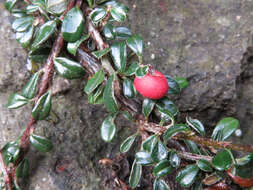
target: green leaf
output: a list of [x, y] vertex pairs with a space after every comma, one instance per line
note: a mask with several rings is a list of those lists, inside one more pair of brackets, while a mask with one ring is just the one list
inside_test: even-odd
[[78, 40], [72, 43], [70, 42], [68, 43], [67, 48], [68, 52], [72, 54], [72, 55], [76, 55], [77, 50], [80, 45], [81, 45], [83, 41], [87, 40], [89, 37], [89, 35], [85, 35], [83, 36]]
[[180, 87], [176, 80], [171, 77], [166, 75], [167, 76], [165, 76], [168, 82], [169, 87], [168, 94], [179, 94], [180, 92]]
[[134, 75], [136, 71], [139, 66], [138, 62], [132, 62], [128, 69], [126, 70], [125, 74], [126, 76], [130, 76]]
[[159, 111], [161, 114], [161, 118], [160, 125], [163, 125], [164, 121], [165, 122], [173, 121], [172, 122], [174, 121], [174, 117], [172, 113], [165, 109], [159, 109]]
[[39, 10], [41, 8], [37, 5], [28, 5], [26, 8], [26, 12], [27, 14], [31, 14]]
[[44, 63], [47, 59], [50, 52], [50, 49], [47, 47], [41, 47], [35, 50], [30, 51], [28, 57], [31, 61], [33, 61], [37, 63]]
[[58, 15], [64, 12], [67, 6], [68, 1], [66, 0], [47, 0], [47, 9], [49, 13]]
[[132, 50], [133, 51], [137, 54], [138, 57], [142, 56], [143, 50], [143, 40], [141, 36], [137, 35], [133, 36], [132, 36], [127, 39], [127, 44]]
[[104, 100], [104, 103], [109, 112], [114, 113], [118, 111], [118, 105], [114, 95], [114, 86], [115, 74], [114, 74], [110, 76], [107, 81], [104, 92], [103, 96]]
[[24, 87], [22, 91], [22, 96], [24, 96], [26, 98], [31, 99], [35, 96], [37, 83], [38, 83], [39, 76], [39, 72], [36, 72], [36, 73], [32, 75], [32, 76], [29, 80]]
[[116, 42], [111, 45], [111, 54], [114, 64], [118, 71], [123, 72], [125, 70], [126, 64], [127, 53], [126, 48], [126, 44], [123, 42]]
[[93, 93], [88, 94], [88, 99], [89, 103], [94, 104], [102, 104], [103, 102], [103, 94], [104, 86], [100, 85], [102, 86], [100, 86], [92, 92]]
[[15, 5], [17, 1], [18, 0], [6, 0], [4, 4], [5, 8], [9, 11], [11, 11]]
[[95, 8], [90, 14], [89, 16], [93, 23], [97, 23], [105, 18], [106, 14], [106, 10], [103, 8]]
[[100, 70], [91, 77], [88, 81], [84, 89], [84, 92], [87, 94], [89, 94], [95, 90], [104, 80], [105, 75], [103, 69]]
[[80, 39], [83, 32], [84, 21], [82, 11], [77, 7], [75, 7], [71, 9], [64, 18], [61, 29], [64, 40], [68, 41], [69, 42], [74, 42]]
[[200, 154], [200, 151], [196, 143], [192, 141], [188, 140], [184, 140], [185, 143], [190, 150], [191, 153], [196, 154]]
[[30, 44], [31, 40], [33, 36], [34, 28], [35, 27], [31, 26], [25, 31], [23, 32], [17, 32], [16, 35], [16, 40], [23, 46], [21, 47], [27, 48]]
[[17, 142], [9, 142], [2, 148], [2, 152], [1, 150], [3, 157], [3, 159], [6, 165], [8, 165], [10, 162], [15, 163], [15, 161], [16, 161], [18, 157], [20, 152], [20, 148]]
[[250, 154], [242, 158], [238, 159], [237, 158], [237, 162], [234, 167], [234, 171], [233, 173], [237, 176], [241, 177], [242, 178], [253, 178], [253, 153]]
[[107, 23], [104, 27], [103, 33], [104, 31], [104, 36], [109, 40], [110, 40], [114, 39], [116, 34], [115, 35], [114, 26], [111, 24]]
[[44, 137], [33, 134], [31, 135], [30, 136], [30, 140], [31, 144], [34, 148], [40, 152], [44, 152], [42, 153], [49, 152], [51, 149], [52, 151], [53, 146], [52, 142], [48, 139]]
[[179, 172], [176, 178], [176, 180], [181, 186], [185, 188], [189, 187], [193, 184], [195, 180], [199, 170], [198, 166], [194, 164], [195, 165], [189, 165], [184, 168], [184, 169]]
[[125, 27], [115, 27], [115, 31], [116, 39], [121, 40], [125, 40], [129, 38], [132, 34], [129, 28]]
[[182, 77], [176, 77], [175, 80], [178, 84], [181, 90], [185, 88], [189, 85], [189, 83], [186, 78]]
[[28, 177], [29, 173], [29, 162], [25, 157], [20, 164], [18, 166], [16, 170], [16, 175], [17, 177], [21, 177], [25, 178]]
[[123, 116], [127, 119], [131, 121], [134, 121], [134, 119], [131, 114], [127, 111], [126, 110], [121, 112]]
[[134, 98], [136, 96], [137, 92], [131, 79], [127, 78], [125, 80], [124, 78], [123, 85], [123, 93], [125, 97], [130, 98]]
[[142, 166], [136, 163], [136, 160], [134, 160], [131, 171], [129, 179], [129, 183], [131, 188], [133, 188], [137, 187], [138, 184], [141, 178], [142, 172]]
[[46, 93], [40, 97], [38, 101], [34, 107], [32, 111], [32, 115], [35, 120], [42, 120], [44, 119], [49, 115], [51, 107], [51, 96], [50, 92], [48, 92]]
[[170, 190], [169, 186], [166, 184], [166, 182], [160, 179], [160, 180], [155, 179], [153, 186], [153, 190]]
[[101, 129], [101, 136], [104, 141], [108, 142], [112, 141], [113, 137], [114, 138], [116, 131], [116, 127], [114, 123], [114, 120], [116, 115], [114, 114], [112, 115], [110, 115], [106, 117], [102, 124]]
[[151, 156], [153, 160], [153, 161], [157, 162], [161, 162], [159, 161], [166, 159], [168, 155], [168, 152], [166, 146], [159, 140], [155, 145], [153, 149], [152, 150]]
[[160, 178], [171, 173], [173, 170], [173, 168], [171, 166], [169, 161], [167, 160], [163, 160], [161, 161], [154, 167], [153, 172], [154, 176], [158, 178]]
[[165, 142], [166, 142], [171, 138], [177, 134], [180, 133], [185, 133], [190, 131], [190, 129], [187, 125], [183, 124], [176, 124], [167, 129], [163, 137]]
[[18, 18], [13, 22], [12, 27], [14, 31], [19, 32], [23, 32], [25, 31], [32, 25], [33, 21], [33, 17], [29, 16], [25, 17]]
[[192, 190], [203, 190], [202, 183], [201, 181], [196, 180], [196, 181], [193, 185], [191, 189]]
[[110, 52], [111, 49], [109, 47], [101, 50], [100, 50], [92, 52], [93, 55], [98, 59], [102, 58], [103, 56]]
[[203, 125], [200, 121], [196, 119], [192, 119], [191, 117], [186, 117], [186, 120], [187, 124], [200, 134], [200, 135], [205, 136], [205, 129]]
[[180, 166], [181, 160], [176, 151], [174, 150], [173, 149], [170, 153], [169, 160], [172, 167], [177, 168]]
[[[12, 16], [19, 18], [29, 16], [27, 15], [25, 10], [17, 9], [12, 9], [11, 14], [12, 12]], [[13, 1], [15, 0], [11, 0]]]
[[29, 102], [30, 101], [26, 98], [18, 94], [15, 93], [11, 95], [8, 101], [8, 104], [6, 106], [7, 108], [12, 109], [18, 108], [21, 107]]
[[176, 105], [167, 97], [163, 97], [163, 98], [158, 100], [156, 106], [157, 106], [159, 110], [164, 110], [164, 109], [170, 112], [173, 116], [177, 115], [179, 111]]
[[156, 102], [155, 101], [151, 99], [146, 98], [143, 100], [142, 109], [142, 113], [144, 114], [145, 118], [148, 118], [154, 107]]
[[197, 165], [202, 171], [207, 172], [212, 172], [213, 170], [210, 163], [206, 160], [202, 159], [198, 160], [196, 164], [197, 164]]
[[58, 57], [54, 59], [54, 64], [57, 71], [62, 77], [69, 79], [74, 79], [79, 78], [83, 76], [85, 72], [84, 68], [78, 63], [66, 58], [62, 57]]
[[134, 142], [137, 135], [138, 134], [135, 134], [128, 137], [128, 138], [124, 140], [120, 147], [120, 152], [123, 153], [128, 152]]
[[137, 68], [135, 73], [136, 77], [141, 77], [145, 76], [148, 72], [149, 69], [148, 66], [145, 66]]
[[215, 128], [213, 132], [212, 137], [213, 140], [222, 141], [226, 140], [226, 139], [232, 135], [234, 131], [238, 128], [239, 124], [239, 121], [237, 119], [230, 117], [226, 117], [228, 118], [223, 118], [223, 119], [219, 121]]
[[35, 38], [32, 45], [32, 49], [36, 49], [37, 48], [47, 40], [48, 40], [51, 35], [55, 32], [56, 28], [56, 21], [49, 21], [45, 23], [41, 26], [40, 26], [39, 30], [36, 34]]
[[150, 153], [149, 152], [145, 152], [141, 151], [142, 152], [137, 152], [136, 155], [136, 163], [142, 165], [149, 165], [153, 163], [153, 161]]
[[142, 143], [142, 148], [143, 150], [148, 152], [152, 152], [152, 151], [157, 143], [158, 141], [157, 135], [153, 135], [149, 137]]
[[126, 18], [129, 11], [128, 7], [120, 3], [114, 3], [111, 10], [111, 15], [113, 18], [115, 20], [119, 22], [123, 22]]
[[226, 149], [224, 149], [220, 151], [212, 160], [212, 164], [214, 168], [220, 171], [223, 171], [229, 169], [230, 167], [233, 163], [232, 153], [228, 150]]

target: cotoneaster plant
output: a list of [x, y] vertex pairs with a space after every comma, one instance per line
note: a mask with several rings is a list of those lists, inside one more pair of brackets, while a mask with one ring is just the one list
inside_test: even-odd
[[[22, 9], [16, 9], [15, 5], [18, 0], [6, 0], [5, 6], [15, 18], [12, 27], [18, 42], [28, 51], [28, 62], [39, 65], [39, 69], [33, 69], [30, 78], [21, 91], [13, 93], [10, 97], [7, 106], [10, 110], [29, 104], [33, 105], [30, 118], [24, 131], [15, 141], [9, 142], [1, 149], [0, 159], [1, 171], [1, 182], [0, 189], [20, 190], [19, 180], [29, 175], [29, 165], [27, 154], [30, 145], [41, 152], [49, 152], [54, 145], [49, 139], [36, 135], [36, 123], [47, 118], [51, 110], [53, 76], [57, 74], [69, 80], [82, 77], [86, 72], [90, 78], [85, 82], [84, 91], [88, 96], [88, 101], [92, 104], [104, 104], [108, 111], [108, 115], [104, 120], [100, 128], [102, 139], [107, 142], [112, 141], [117, 131], [114, 121], [117, 116], [122, 115], [132, 122], [136, 128], [136, 132], [125, 140], [119, 148], [122, 153], [127, 153], [135, 142], [140, 142], [127, 181], [120, 180], [120, 176], [114, 176], [115, 187], [125, 190], [139, 187], [143, 169], [147, 166], [152, 169], [150, 176], [154, 190], [164, 190], [175, 189], [173, 184], [178, 183], [181, 187], [195, 190], [206, 189], [234, 189], [239, 186], [244, 187], [251, 187], [253, 179], [253, 146], [236, 144], [226, 141], [235, 131], [239, 125], [239, 121], [231, 117], [227, 117], [220, 120], [215, 127], [211, 136], [207, 138], [204, 125], [198, 120], [187, 116], [184, 123], [178, 123], [179, 110], [171, 99], [189, 85], [184, 77], [174, 78], [162, 74], [143, 63], [143, 40], [140, 35], [132, 34], [129, 28], [114, 23], [126, 21], [129, 10], [124, 4], [115, 1], [101, 0], [69, 0], [24, 0], [26, 7]], [[234, 158], [233, 151], [241, 151], [251, 153], [241, 158]], [[103, 158], [100, 163], [108, 163], [114, 165], [113, 160]], [[168, 180], [176, 172], [176, 181]], [[139, 135], [140, 141], [136, 140]]]

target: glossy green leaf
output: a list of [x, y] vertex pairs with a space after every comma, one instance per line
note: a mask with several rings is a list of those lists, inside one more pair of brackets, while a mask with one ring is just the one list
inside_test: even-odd
[[56, 29], [56, 21], [49, 21], [40, 26], [39, 30], [36, 34], [35, 38], [32, 45], [32, 49], [35, 49], [47, 40], [48, 40], [55, 31]]
[[168, 152], [166, 147], [159, 139], [158, 141], [155, 145], [153, 149], [152, 148], [151, 156], [154, 162], [160, 162], [162, 160], [166, 159], [168, 155]]
[[30, 51], [28, 57], [31, 61], [33, 61], [37, 63], [44, 63], [47, 59], [50, 52], [50, 49], [47, 47], [41, 47], [35, 50]]
[[167, 76], [165, 76], [168, 82], [169, 87], [168, 94], [179, 94], [180, 92], [180, 87], [176, 80], [171, 77], [166, 75]]
[[193, 164], [195, 165], [189, 165], [187, 166], [179, 172], [176, 178], [176, 180], [181, 186], [186, 188], [191, 186], [194, 182], [198, 173], [199, 169], [197, 165]]
[[240, 177], [243, 178], [253, 178], [253, 153], [250, 154], [242, 158], [238, 159], [237, 160], [237, 161], [234, 167], [234, 173], [235, 175]]
[[109, 77], [107, 82], [105, 88], [103, 96], [104, 100], [104, 103], [109, 112], [114, 113], [118, 111], [118, 105], [114, 95], [114, 86], [115, 74], [114, 74]]
[[32, 5], [28, 5], [26, 8], [26, 12], [27, 14], [31, 14], [39, 10], [41, 8], [37, 5], [36, 5], [30, 4]]
[[160, 125], [163, 125], [164, 122], [174, 121], [174, 117], [172, 113], [166, 109], [159, 109], [159, 111], [161, 114], [161, 118]]
[[33, 21], [33, 17], [30, 16], [18, 18], [13, 22], [12, 26], [13, 30], [15, 30], [17, 32], [24, 32], [26, 30], [32, 25]]
[[230, 167], [233, 163], [232, 153], [228, 150], [226, 149], [224, 149], [220, 151], [212, 160], [212, 164], [214, 168], [220, 171], [223, 171], [229, 169]]
[[164, 135], [164, 141], [166, 142], [171, 138], [177, 134], [180, 133], [185, 133], [190, 131], [190, 129], [187, 125], [183, 124], [176, 124], [167, 129]]
[[9, 11], [11, 11], [15, 5], [17, 1], [18, 0], [6, 0], [4, 4], [5, 8]]
[[119, 22], [123, 22], [126, 18], [129, 11], [128, 7], [120, 3], [114, 3], [111, 10], [111, 15], [113, 18], [115, 20]]
[[20, 164], [18, 166], [16, 170], [16, 175], [17, 177], [21, 177], [26, 178], [29, 174], [29, 162], [25, 157]]
[[144, 67], [139, 67], [137, 68], [135, 73], [136, 77], [141, 77], [145, 76], [148, 72], [149, 69], [148, 66], [142, 66]]
[[179, 167], [181, 162], [181, 158], [180, 158], [175, 150], [173, 150], [170, 152], [169, 161], [171, 166], [175, 168], [178, 168]]
[[132, 34], [129, 28], [125, 27], [115, 27], [114, 32], [115, 30], [116, 39], [123, 40], [125, 40], [129, 38]]
[[130, 66], [128, 68], [125, 73], [126, 76], [130, 76], [134, 75], [136, 71], [139, 66], [138, 62], [132, 62]]
[[26, 98], [18, 94], [15, 93], [13, 94], [9, 97], [8, 104], [6, 106], [7, 108], [12, 109], [18, 108], [21, 107], [29, 102], [30, 101]]
[[197, 164], [197, 165], [202, 171], [207, 172], [212, 172], [213, 170], [210, 163], [206, 160], [202, 159], [198, 160], [196, 164]]
[[149, 137], [142, 143], [142, 149], [147, 152], [152, 152], [152, 151], [154, 148], [158, 141], [157, 135], [153, 135]]
[[27, 97], [25, 98], [31, 99], [35, 96], [36, 90], [37, 85], [39, 77], [39, 72], [36, 72], [36, 73], [32, 75], [32, 76], [29, 80], [24, 87], [22, 91], [22, 96]]
[[155, 101], [151, 99], [146, 98], [143, 100], [142, 109], [142, 113], [144, 114], [145, 118], [148, 118], [154, 107], [156, 103]]
[[212, 139], [215, 140], [219, 141], [223, 141], [230, 137], [239, 126], [239, 121], [237, 119], [230, 117], [226, 117], [228, 118], [223, 118], [223, 119], [219, 121], [214, 130], [212, 134]]
[[142, 167], [141, 165], [136, 163], [136, 160], [134, 160], [131, 171], [129, 179], [129, 183], [131, 188], [134, 188], [138, 186], [136, 185], [138, 185], [141, 178], [142, 172]]
[[87, 40], [89, 37], [89, 35], [85, 35], [83, 36], [78, 40], [72, 43], [70, 42], [68, 43], [67, 48], [68, 52], [72, 54], [72, 55], [76, 55], [77, 50], [80, 45], [81, 45], [83, 41]]
[[116, 34], [115, 35], [114, 26], [112, 24], [108, 23], [104, 26], [104, 28], [103, 33], [104, 31], [104, 36], [109, 40], [110, 40], [114, 39]]
[[21, 9], [13, 9], [11, 10], [12, 16], [19, 18], [28, 16], [26, 13], [26, 11]]
[[131, 147], [133, 144], [137, 135], [138, 134], [135, 134], [128, 137], [128, 138], [124, 140], [120, 147], [120, 152], [123, 153], [128, 152]]
[[178, 84], [181, 90], [185, 88], [189, 85], [189, 83], [186, 78], [182, 77], [176, 77], [175, 80]]
[[104, 80], [105, 75], [103, 69], [100, 70], [91, 77], [88, 81], [84, 89], [85, 93], [88, 94], [89, 94], [95, 90]]
[[109, 48], [105, 48], [105, 49], [92, 52], [93, 55], [98, 59], [102, 58], [102, 57], [111, 51], [112, 50], [108, 47]]
[[48, 92], [46, 93], [40, 97], [38, 101], [34, 107], [32, 111], [32, 115], [35, 120], [42, 120], [46, 118], [49, 114], [51, 109], [51, 96], [50, 92]]
[[74, 42], [80, 39], [83, 32], [84, 21], [82, 11], [77, 7], [75, 7], [71, 9], [64, 18], [61, 29], [64, 40], [68, 41], [69, 42]]
[[87, 0], [89, 7], [92, 8], [93, 6], [93, 1], [95, 0]]
[[184, 141], [186, 145], [189, 149], [191, 153], [196, 154], [200, 154], [200, 151], [196, 143], [192, 141], [188, 140], [184, 140]]
[[92, 92], [93, 93], [88, 94], [88, 99], [89, 103], [94, 104], [102, 104], [103, 102], [103, 96], [104, 86], [100, 86], [96, 89]]
[[123, 42], [116, 42], [111, 45], [111, 54], [114, 64], [118, 71], [123, 72], [125, 70], [126, 64], [127, 53], [126, 48], [126, 44]]
[[136, 163], [142, 165], [149, 165], [153, 163], [153, 160], [150, 153], [149, 152], [145, 152], [141, 151], [142, 152], [137, 152], [136, 155]]
[[126, 110], [121, 112], [122, 114], [127, 120], [134, 121], [134, 119], [132, 115]]
[[44, 137], [33, 134], [31, 135], [30, 136], [30, 140], [31, 144], [34, 148], [40, 152], [44, 152], [42, 153], [49, 152], [51, 149], [52, 151], [53, 146], [52, 142], [48, 139]]
[[127, 44], [139, 57], [142, 56], [143, 50], [143, 40], [141, 36], [137, 35], [133, 36], [132, 36], [127, 39]]
[[134, 98], [136, 96], [137, 92], [131, 79], [127, 78], [123, 80], [123, 93], [125, 97], [130, 98]]
[[202, 183], [202, 181], [200, 181], [196, 180], [196, 181], [193, 185], [191, 189], [192, 190], [203, 190]]
[[173, 116], [177, 115], [179, 111], [176, 105], [167, 97], [163, 97], [163, 98], [158, 100], [156, 106], [157, 106], [159, 110], [164, 110], [164, 109], [170, 112]]
[[64, 12], [67, 6], [68, 1], [66, 0], [47, 0], [47, 9], [49, 12], [49, 13], [58, 15]]
[[153, 186], [153, 190], [170, 190], [169, 186], [167, 185], [165, 181], [160, 179], [160, 180], [155, 179]]
[[154, 167], [153, 172], [154, 176], [158, 178], [160, 178], [171, 173], [173, 171], [173, 167], [171, 167], [170, 162], [167, 160], [163, 160], [161, 161]]
[[110, 115], [106, 117], [102, 124], [100, 132], [101, 136], [104, 141], [108, 142], [112, 141], [113, 137], [114, 138], [116, 131], [116, 127], [114, 123], [115, 115]]
[[188, 125], [194, 129], [194, 130], [200, 134], [200, 135], [205, 136], [205, 129], [203, 125], [200, 121], [196, 119], [192, 119], [191, 117], [186, 117], [186, 121]]
[[105, 18], [106, 14], [106, 10], [103, 8], [95, 8], [90, 14], [89, 16], [90, 18], [93, 22], [93, 23], [97, 23]]
[[57, 71], [62, 77], [69, 79], [74, 79], [79, 78], [83, 76], [85, 72], [84, 68], [78, 63], [66, 58], [62, 57], [58, 57], [54, 59], [54, 64]]
[[18, 42], [23, 46], [21, 47], [27, 48], [29, 46], [33, 36], [34, 28], [35, 27], [31, 26], [25, 31], [23, 32], [17, 32], [16, 34], [16, 38]]
[[19, 155], [20, 151], [20, 148], [17, 142], [9, 142], [3, 147], [1, 152], [2, 152], [3, 159], [6, 165], [7, 165], [11, 162], [14, 163], [17, 159]]

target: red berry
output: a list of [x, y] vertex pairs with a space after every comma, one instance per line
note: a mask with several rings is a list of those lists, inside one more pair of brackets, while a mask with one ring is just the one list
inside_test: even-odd
[[147, 73], [144, 77], [136, 77], [134, 80], [134, 85], [136, 89], [142, 96], [152, 99], [159, 99], [166, 95], [168, 91], [169, 88], [167, 80], [164, 75], [160, 72], [155, 70], [155, 71]]
[[231, 171], [233, 169], [230, 169], [226, 171], [229, 176], [233, 181], [235, 183], [242, 187], [253, 187], [253, 178], [242, 178], [238, 176], [233, 175]]

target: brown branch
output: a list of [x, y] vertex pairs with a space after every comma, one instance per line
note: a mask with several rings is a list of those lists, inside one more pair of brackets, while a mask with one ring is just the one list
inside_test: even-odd
[[178, 156], [183, 159], [193, 161], [197, 161], [201, 159], [202, 159], [206, 160], [210, 162], [212, 161], [212, 157], [203, 155], [194, 154], [187, 152], [185, 152], [177, 151]]
[[3, 171], [4, 179], [5, 184], [7, 189], [10, 190], [14, 189], [12, 187], [12, 178], [8, 170], [8, 168], [5, 164], [3, 159], [2, 150], [0, 153], [0, 160], [1, 170]]

